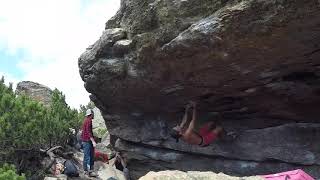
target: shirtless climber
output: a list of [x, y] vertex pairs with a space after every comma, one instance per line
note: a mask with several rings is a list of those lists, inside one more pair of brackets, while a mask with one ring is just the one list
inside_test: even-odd
[[[175, 126], [172, 130], [170, 134], [173, 138], [175, 138], [178, 143], [179, 139], [180, 138], [190, 144], [192, 144], [202, 146], [206, 146], [213, 142], [215, 140], [216, 140], [219, 135], [224, 131], [222, 127], [218, 125], [213, 122], [210, 122], [206, 124], [201, 128], [200, 128], [199, 132], [195, 132], [195, 128], [196, 116], [196, 104], [195, 102], [191, 102], [191, 103], [187, 105], [185, 109], [185, 113], [182, 121], [180, 125]], [[192, 119], [188, 127], [185, 127], [188, 117], [188, 112], [190, 108], [193, 108], [193, 112]]]

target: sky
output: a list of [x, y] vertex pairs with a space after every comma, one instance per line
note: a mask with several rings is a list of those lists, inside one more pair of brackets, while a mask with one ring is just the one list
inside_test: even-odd
[[52, 89], [57, 88], [65, 94], [67, 103], [74, 108], [79, 108], [80, 104], [86, 105], [89, 101], [89, 95], [84, 88], [84, 84], [79, 74], [78, 63], [78, 59], [88, 46], [94, 43], [102, 34], [106, 21], [114, 15], [120, 6], [120, 0], [0, 0], [0, 77], [4, 75], [6, 83], [13, 82], [14, 86], [21, 81], [33, 81], [47, 86]]

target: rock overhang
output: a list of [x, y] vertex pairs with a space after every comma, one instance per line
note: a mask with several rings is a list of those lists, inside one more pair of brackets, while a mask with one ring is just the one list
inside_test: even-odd
[[[100, 39], [79, 58], [80, 73], [88, 91], [92, 94], [91, 98], [103, 112], [110, 133], [124, 140], [156, 147], [204, 155], [262, 162], [271, 160], [304, 165], [317, 165], [316, 154], [320, 151], [310, 143], [315, 136], [317, 130], [318, 116], [317, 106], [320, 102], [319, 48], [320, 44], [319, 26], [320, 22], [319, 2], [315, 1], [219, 1], [202, 0], [198, 1], [123, 1], [120, 10], [106, 25], [106, 30]], [[180, 120], [183, 107], [190, 100], [199, 100], [201, 115], [211, 113], [215, 114], [213, 118], [221, 118], [226, 128], [239, 130], [244, 132], [243, 140], [233, 144], [215, 144], [217, 150], [209, 150], [183, 145], [176, 145], [168, 136], [168, 129]], [[268, 147], [268, 143], [272, 143], [278, 136], [290, 138], [292, 128], [296, 130], [295, 136], [300, 137], [301, 141], [291, 139], [287, 144], [275, 141], [275, 145]], [[246, 137], [260, 137], [258, 141], [252, 142]], [[311, 131], [304, 131], [303, 122]], [[121, 36], [109, 32], [121, 32]], [[295, 153], [302, 157], [293, 158]], [[240, 155], [233, 154], [238, 149]], [[268, 140], [268, 132], [272, 138]], [[195, 9], [202, 9], [197, 13]]]

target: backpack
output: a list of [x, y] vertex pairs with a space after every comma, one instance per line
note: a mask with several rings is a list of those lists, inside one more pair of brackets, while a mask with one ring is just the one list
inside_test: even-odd
[[76, 165], [70, 160], [66, 160], [64, 163], [64, 166], [65, 168], [63, 173], [67, 175], [67, 176], [74, 177], [78, 177], [79, 175], [78, 169]]

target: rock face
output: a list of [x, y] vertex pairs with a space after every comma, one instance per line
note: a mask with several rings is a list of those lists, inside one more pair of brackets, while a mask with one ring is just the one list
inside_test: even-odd
[[[124, 151], [128, 159], [132, 177], [136, 179], [151, 170], [163, 170], [170, 169], [223, 172], [227, 174], [242, 176], [273, 173], [300, 168], [320, 179], [320, 149], [316, 142], [320, 142], [320, 129], [318, 108], [320, 104], [320, 2], [316, 0], [183, 0], [122, 0], [120, 9], [115, 16], [106, 23], [106, 29], [100, 39], [83, 53], [79, 59], [80, 74], [92, 99], [101, 111], [111, 136], [120, 138], [115, 145], [120, 150]], [[199, 125], [208, 120], [219, 119], [227, 130], [238, 131], [239, 137], [231, 142], [219, 141], [207, 147], [190, 146], [182, 142], [176, 143], [168, 136], [168, 130], [181, 120], [184, 105], [191, 99], [199, 102]]]
[[27, 81], [22, 81], [17, 84], [16, 93], [19, 94], [24, 94], [32, 98], [33, 99], [38, 101], [42, 103], [47, 106], [50, 104], [51, 100], [52, 91], [50, 88], [35, 82]]
[[93, 109], [94, 115], [94, 119], [92, 123], [93, 132], [95, 137], [101, 138], [107, 133], [107, 129], [103, 118], [99, 109], [95, 107]]

